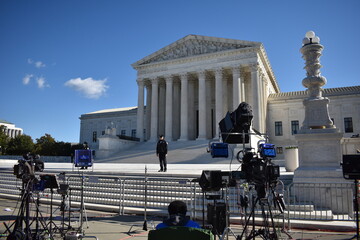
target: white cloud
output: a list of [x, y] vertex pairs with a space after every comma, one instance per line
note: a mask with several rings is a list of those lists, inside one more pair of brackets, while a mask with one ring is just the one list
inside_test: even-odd
[[37, 68], [41, 68], [46, 67], [46, 64], [41, 61], [35, 61], [29, 58], [28, 61], [27, 59], [28, 64], [33, 65]]
[[31, 79], [33, 76], [32, 74], [27, 74], [22, 80], [22, 81], [24, 85], [28, 85], [29, 84]]
[[34, 63], [35, 67], [40, 68], [45, 67], [47, 66], [43, 63], [44, 62], [38, 61]]
[[50, 87], [50, 85], [46, 83], [46, 81], [44, 77], [38, 77], [36, 80], [38, 87], [38, 88], [42, 89], [46, 87]]
[[87, 98], [93, 99], [97, 99], [104, 95], [109, 87], [106, 84], [107, 79], [99, 80], [97, 80], [90, 78], [83, 79], [79, 78], [74, 78], [76, 79], [71, 79], [66, 82], [65, 81], [65, 86], [69, 87], [79, 92], [85, 96]]

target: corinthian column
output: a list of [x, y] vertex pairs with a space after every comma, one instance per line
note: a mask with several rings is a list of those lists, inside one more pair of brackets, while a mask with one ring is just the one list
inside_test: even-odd
[[173, 115], [173, 81], [170, 75], [165, 77], [166, 85], [166, 102], [165, 121], [165, 136], [168, 141], [171, 141], [173, 137], [172, 135], [173, 127], [172, 123], [173, 123], [172, 119]]
[[137, 81], [138, 87], [138, 100], [137, 119], [137, 128], [136, 132], [137, 138], [139, 138], [141, 143], [143, 140], [144, 142], [144, 136], [143, 132], [144, 128], [144, 83], [142, 79], [138, 79]]
[[178, 140], [188, 140], [188, 79], [187, 74], [182, 74], [181, 76], [180, 74], [181, 84], [181, 104], [180, 115], [181, 113], [180, 122], [180, 139]]
[[205, 71], [200, 71], [202, 72], [198, 72], [199, 91], [198, 95], [199, 99], [198, 98], [199, 106], [199, 120], [198, 118], [199, 124], [198, 122], [199, 130], [198, 140], [205, 139], [206, 139], [206, 95], [205, 76]]
[[221, 68], [215, 70], [215, 112], [216, 110], [215, 119], [216, 123], [215, 124], [216, 128], [215, 134], [215, 138], [218, 138], [219, 136], [219, 129], [218, 125], [221, 120], [224, 116], [223, 115], [223, 72]]
[[158, 136], [157, 137], [158, 133], [158, 84], [159, 80], [156, 78], [155, 78], [151, 80], [152, 86], [152, 90], [151, 109], [151, 120], [150, 139], [152, 141], [156, 141]]
[[241, 76], [240, 67], [235, 67], [231, 70], [233, 70], [233, 106], [232, 106], [234, 111], [239, 105], [241, 101]]
[[260, 95], [261, 94], [259, 90], [259, 67], [257, 63], [255, 64], [250, 65], [251, 77], [252, 97], [252, 102], [253, 116], [254, 114], [253, 121], [253, 128], [260, 132], [262, 131], [260, 121], [261, 123]]
[[151, 84], [147, 84], [145, 85], [146, 91], [146, 110], [145, 121], [146, 119], [145, 126], [145, 132], [146, 134], [144, 138], [147, 140], [150, 138], [151, 120], [151, 103], [152, 95]]

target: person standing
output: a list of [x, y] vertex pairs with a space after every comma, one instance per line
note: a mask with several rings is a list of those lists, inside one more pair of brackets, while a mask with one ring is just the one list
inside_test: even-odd
[[159, 172], [166, 172], [167, 170], [167, 163], [166, 158], [168, 150], [168, 143], [164, 140], [164, 136], [162, 135], [159, 136], [159, 141], [157, 142], [156, 153], [159, 158], [160, 165], [160, 169]]

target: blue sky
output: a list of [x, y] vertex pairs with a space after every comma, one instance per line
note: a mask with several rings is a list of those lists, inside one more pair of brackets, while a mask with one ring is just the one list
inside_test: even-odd
[[181, 0], [176, 1], [166, 0], [54, 0], [0, 0], [0, 118], [13, 123], [34, 139], [39, 138], [47, 133], [52, 135], [57, 141], [78, 142], [79, 138], [81, 114], [103, 109], [136, 106], [137, 98], [136, 71], [132, 68], [131, 64], [169, 44], [191, 34], [263, 42], [280, 88], [282, 92], [305, 90], [300, 81], [305, 77], [304, 62], [299, 51], [303, 37], [308, 30], [313, 30], [320, 39], [325, 48], [321, 60], [323, 67], [321, 71], [328, 81], [326, 88], [359, 85], [359, 62], [357, 58], [360, 52], [360, 0], [320, 0], [316, 1], [262, 0]]

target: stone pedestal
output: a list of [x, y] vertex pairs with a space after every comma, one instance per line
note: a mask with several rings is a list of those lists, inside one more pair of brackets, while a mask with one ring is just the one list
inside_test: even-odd
[[[293, 182], [295, 187], [300, 188], [297, 192], [296, 196], [299, 201], [305, 197], [319, 207], [332, 209], [333, 213], [342, 214], [350, 214], [352, 210], [352, 192], [351, 183], [343, 178], [342, 169], [340, 165], [342, 158], [342, 151], [341, 140], [343, 134], [336, 131], [336, 129], [313, 129], [304, 134], [296, 134], [296, 140], [298, 141], [299, 157], [299, 167], [295, 170]], [[305, 187], [300, 187], [305, 183]], [[340, 201], [342, 204], [338, 205]]]
[[294, 182], [308, 182], [312, 183], [323, 182], [338, 182], [343, 180], [342, 171], [340, 164], [342, 160], [342, 152], [341, 141], [343, 134], [338, 132], [337, 129], [313, 129], [308, 131], [308, 133], [298, 134], [295, 137], [298, 143], [299, 159], [299, 166], [294, 173]]

